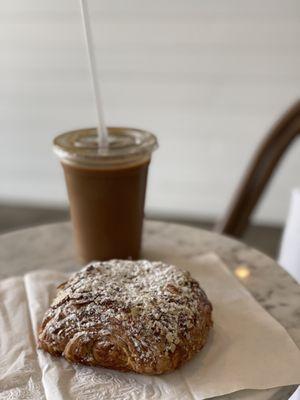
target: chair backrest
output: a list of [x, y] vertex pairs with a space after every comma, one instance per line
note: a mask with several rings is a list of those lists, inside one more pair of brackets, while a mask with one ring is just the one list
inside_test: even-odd
[[233, 198], [225, 215], [221, 221], [216, 224], [214, 230], [220, 233], [226, 234], [237, 237], [242, 235], [248, 224], [251, 215], [271, 179], [272, 175], [282, 158], [288, 148], [300, 132], [300, 99], [288, 109], [285, 113], [274, 125], [266, 137], [257, 150]]

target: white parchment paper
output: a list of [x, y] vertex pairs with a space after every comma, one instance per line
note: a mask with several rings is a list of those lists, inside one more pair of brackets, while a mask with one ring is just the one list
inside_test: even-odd
[[190, 271], [207, 293], [214, 307], [213, 317], [214, 326], [206, 347], [192, 360], [175, 372], [156, 377], [119, 372], [111, 370], [70, 364], [61, 358], [55, 358], [35, 348], [36, 329], [55, 294], [57, 285], [67, 278], [65, 274], [52, 271], [40, 271], [29, 273], [23, 278], [11, 278], [0, 282], [0, 399], [46, 399], [50, 400], [83, 399], [89, 400], [104, 399], [124, 400], [135, 399], [198, 400], [226, 394], [245, 389], [263, 389], [300, 383], [300, 352], [283, 327], [270, 316], [235, 279], [216, 255], [211, 254], [195, 259], [192, 263], [174, 259], [170, 261]]

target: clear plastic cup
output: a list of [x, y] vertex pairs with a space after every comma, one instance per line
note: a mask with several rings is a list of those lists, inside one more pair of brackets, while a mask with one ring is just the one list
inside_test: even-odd
[[148, 167], [151, 160], [152, 152], [158, 147], [156, 137], [151, 133], [137, 129], [121, 127], [112, 127], [108, 129], [109, 148], [98, 148], [96, 129], [82, 129], [61, 134], [54, 139], [54, 151], [59, 157], [63, 167], [69, 199], [71, 215], [77, 246], [78, 255], [82, 261], [87, 262], [94, 260], [106, 260], [114, 258], [126, 259], [128, 258], [137, 259], [140, 253], [144, 212], [144, 206]]

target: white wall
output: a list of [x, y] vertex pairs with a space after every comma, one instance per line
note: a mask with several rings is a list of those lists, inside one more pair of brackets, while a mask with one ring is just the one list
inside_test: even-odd
[[[300, 95], [300, 0], [153, 0], [90, 0], [105, 108], [106, 119], [109, 124], [131, 125], [151, 130], [158, 135], [161, 147], [155, 155], [151, 171], [147, 209], [205, 217], [220, 215], [225, 209], [229, 199], [255, 147], [278, 114]], [[77, 0], [0, 0], [0, 200], [20, 200], [58, 204], [67, 201], [61, 171], [51, 151], [51, 141], [56, 133], [74, 128], [94, 125], [96, 121]], [[300, 146], [296, 144], [283, 165], [258, 213], [258, 218], [268, 221], [284, 220], [291, 186], [300, 185]]]

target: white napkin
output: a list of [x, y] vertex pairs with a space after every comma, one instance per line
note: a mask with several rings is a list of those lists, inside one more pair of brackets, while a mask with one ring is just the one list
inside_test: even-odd
[[[216, 255], [212, 254], [197, 258], [193, 263], [176, 260], [171, 261], [189, 270], [205, 290], [214, 307], [214, 327], [206, 347], [192, 360], [175, 372], [155, 377], [69, 364], [64, 359], [52, 357], [40, 350], [35, 350], [32, 338], [32, 329], [35, 336], [37, 328], [51, 300], [55, 294], [55, 286], [66, 278], [65, 274], [52, 271], [40, 271], [27, 274], [24, 278], [10, 279], [0, 282], [0, 330], [1, 334], [0, 347], [0, 398], [22, 398], [58, 400], [75, 399], [85, 399], [89, 400], [104, 399], [124, 400], [133, 399], [198, 400], [225, 394], [244, 389], [263, 389], [300, 383], [300, 351], [285, 331], [251, 296], [231, 274]], [[29, 323], [28, 311], [30, 313], [32, 328]], [[19, 390], [23, 397], [15, 395]], [[28, 396], [22, 394], [29, 392]]]
[[296, 280], [300, 283], [300, 189], [293, 189], [292, 193], [288, 217], [285, 228], [280, 249], [279, 262], [294, 278]]
[[[293, 189], [290, 203], [289, 211], [284, 231], [280, 248], [279, 258], [279, 262], [294, 278], [300, 284], [300, 190], [296, 188]], [[300, 400], [300, 389], [299, 387], [290, 399], [291, 400]]]

